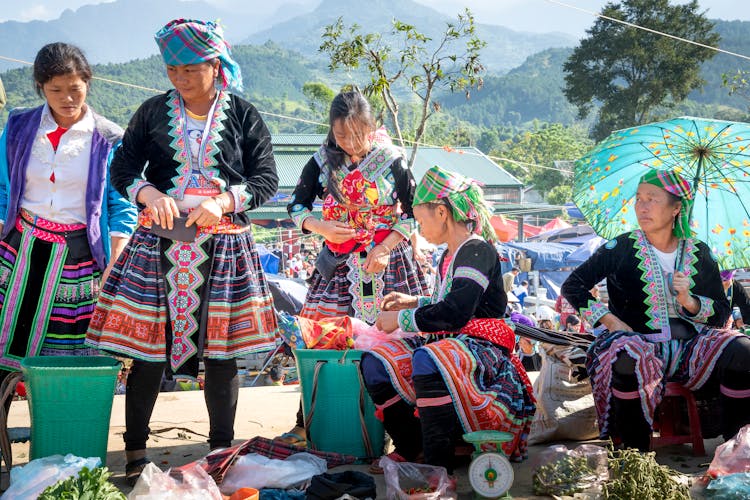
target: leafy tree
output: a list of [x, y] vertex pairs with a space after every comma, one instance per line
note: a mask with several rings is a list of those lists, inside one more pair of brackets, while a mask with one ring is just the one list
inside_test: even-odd
[[[437, 41], [417, 30], [415, 26], [394, 19], [391, 33], [387, 37], [380, 33], [362, 33], [357, 23], [347, 28], [341, 17], [334, 23], [325, 27], [322, 43], [319, 50], [330, 57], [329, 68], [332, 72], [339, 68], [350, 70], [365, 66], [370, 75], [370, 83], [362, 90], [369, 95], [378, 95], [382, 97], [399, 141], [404, 146], [404, 136], [399, 119], [400, 102], [396, 94], [397, 84], [404, 84], [422, 101], [419, 118], [413, 133], [413, 145], [408, 165], [413, 165], [418, 145], [425, 132], [427, 120], [441, 107], [432, 94], [440, 87], [452, 92], [465, 91], [468, 98], [470, 88], [481, 85], [484, 67], [480, 61], [480, 50], [486, 45], [476, 34], [473, 14], [467, 9], [459, 15], [456, 22], [449, 22]], [[395, 53], [393, 47], [400, 47]]]
[[750, 71], [742, 70], [738, 70], [734, 73], [722, 73], [723, 86], [729, 88], [729, 95], [739, 95], [750, 102]]
[[309, 106], [312, 111], [320, 116], [325, 116], [330, 105], [330, 104], [335, 96], [335, 92], [325, 84], [321, 82], [307, 82], [302, 86], [302, 91], [308, 101]]
[[573, 187], [567, 184], [553, 187], [549, 192], [546, 199], [547, 199], [548, 203], [555, 205], [563, 205], [567, 202], [572, 201], [573, 191]]
[[586, 132], [580, 127], [566, 127], [558, 123], [541, 125], [535, 124], [533, 130], [521, 132], [511, 139], [505, 142], [504, 147], [495, 155], [512, 159], [527, 164], [522, 166], [504, 161], [502, 166], [522, 180], [526, 184], [533, 184], [540, 193], [546, 197], [550, 194], [552, 189], [557, 186], [572, 186], [572, 178], [569, 174], [565, 174], [559, 166], [555, 166], [555, 161], [571, 161], [580, 157], [593, 146], [592, 141], [586, 136]]
[[[604, 19], [598, 19], [564, 65], [565, 77], [565, 95], [570, 102], [578, 107], [580, 118], [587, 117], [595, 103], [602, 103], [592, 135], [598, 140], [606, 136], [611, 130], [632, 126], [649, 121], [649, 114], [655, 106], [683, 101], [689, 92], [702, 86], [703, 82], [699, 75], [700, 64], [715, 55], [715, 51]], [[670, 5], [669, 0], [624, 0], [620, 3], [607, 3], [602, 11], [602, 15], [712, 46], [718, 45], [720, 36], [713, 31], [714, 23], [698, 12], [699, 6], [697, 0], [681, 5]]]

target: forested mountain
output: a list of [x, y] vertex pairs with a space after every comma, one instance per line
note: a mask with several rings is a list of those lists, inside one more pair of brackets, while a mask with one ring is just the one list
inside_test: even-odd
[[469, 101], [462, 95], [447, 95], [442, 102], [444, 108], [449, 112], [466, 121], [482, 126], [516, 125], [533, 120], [538, 120], [570, 124], [576, 120], [576, 108], [568, 103], [562, 92], [563, 76], [562, 65], [573, 49], [562, 48], [546, 50], [530, 56], [523, 64], [502, 76], [486, 76], [482, 89], [472, 91]]
[[[315, 10], [274, 25], [266, 30], [255, 33], [245, 39], [244, 43], [260, 44], [269, 40], [301, 53], [307, 57], [320, 59], [318, 52], [324, 27], [335, 22], [339, 17], [343, 17], [346, 25], [358, 24], [364, 32], [389, 33], [394, 18], [404, 22], [414, 24], [418, 29], [435, 38], [445, 29], [447, 21], [455, 21], [456, 17], [447, 16], [427, 6], [408, 0], [323, 0]], [[572, 47], [576, 42], [572, 36], [560, 33], [539, 34], [518, 32], [499, 26], [477, 23], [478, 36], [488, 43], [481, 58], [490, 73], [502, 73], [522, 63], [527, 56], [550, 47]]]
[[[715, 57], [703, 63], [701, 70], [701, 76], [707, 82], [702, 90], [694, 92], [688, 97], [692, 100], [702, 103], [722, 104], [735, 107], [747, 107], [747, 103], [738, 96], [729, 96], [725, 87], [722, 86], [722, 74], [735, 72], [739, 69], [750, 72], [750, 61], [726, 54], [718, 53]], [[716, 30], [721, 36], [720, 47], [725, 50], [743, 55], [750, 56], [750, 21], [730, 21], [716, 20]]]
[[[260, 46], [237, 46], [233, 52], [242, 69], [245, 89], [244, 96], [257, 103], [259, 110], [293, 112], [288, 105], [281, 105], [287, 101], [297, 102], [300, 107], [304, 100], [301, 90], [303, 84], [307, 81], [319, 79], [318, 71], [306, 60], [299, 55], [271, 43]], [[124, 126], [141, 102], [161, 91], [171, 88], [165, 72], [165, 67], [159, 55], [145, 59], [116, 64], [95, 65], [93, 69], [95, 76], [142, 86], [148, 89], [138, 89], [97, 80], [93, 81], [88, 101], [94, 109]], [[39, 105], [42, 101], [34, 93], [30, 68], [9, 70], [1, 75], [7, 91], [9, 106], [18, 107]]]

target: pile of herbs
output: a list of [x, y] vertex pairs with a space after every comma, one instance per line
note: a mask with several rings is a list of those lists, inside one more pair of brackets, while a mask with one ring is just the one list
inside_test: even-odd
[[47, 488], [38, 498], [38, 500], [126, 500], [125, 495], [118, 490], [116, 486], [109, 481], [111, 474], [106, 467], [98, 467], [91, 470], [84, 466], [77, 477], [73, 476], [57, 483]]

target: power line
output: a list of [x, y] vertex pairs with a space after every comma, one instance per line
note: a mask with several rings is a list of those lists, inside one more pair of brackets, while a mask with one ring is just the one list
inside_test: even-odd
[[[491, 159], [510, 163], [521, 166], [526, 172], [531, 167], [556, 171], [567, 174], [572, 174], [569, 170], [516, 160], [508, 158], [467, 151], [448, 146], [442, 146], [403, 139], [403, 142], [412, 145], [417, 144], [421, 147], [441, 148], [448, 152], [486, 157]], [[157, 94], [163, 93], [166, 91], [154, 88], [96, 76], [92, 76], [93, 79], [116, 85], [120, 85], [150, 92]], [[275, 113], [259, 110], [259, 113], [262, 115], [319, 126], [327, 127], [329, 124], [311, 120]], [[34, 64], [30, 62], [0, 55], [0, 59], [30, 65]]]
[[565, 7], [571, 9], [586, 13], [595, 17], [621, 24], [648, 32], [673, 39], [701, 47], [713, 50], [717, 52], [741, 58], [746, 60], [750, 60], [750, 56], [745, 55], [729, 51], [716, 47], [711, 46], [698, 42], [667, 33], [663, 32], [611, 17], [573, 5], [562, 2], [558, 0], [546, 0], [547, 2]]

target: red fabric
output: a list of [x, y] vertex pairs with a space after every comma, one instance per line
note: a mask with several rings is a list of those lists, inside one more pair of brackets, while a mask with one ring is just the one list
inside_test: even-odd
[[[55, 151], [56, 151], [59, 145], [60, 140], [62, 136], [68, 129], [58, 126], [57, 129], [47, 134], [47, 136]], [[51, 181], [54, 182], [54, 180]]]
[[353, 336], [351, 318], [347, 316], [325, 318], [318, 320], [314, 320], [300, 316], [297, 316], [302, 338], [309, 349], [323, 349], [344, 350], [350, 348], [353, 344]]
[[[365, 246], [355, 239], [351, 239], [343, 243], [337, 244], [326, 240], [326, 244], [331, 251], [341, 254], [342, 253], [346, 253], [359, 252], [365, 250]], [[385, 239], [391, 231], [390, 229], [374, 231], [373, 241], [378, 244], [385, 240]]]

